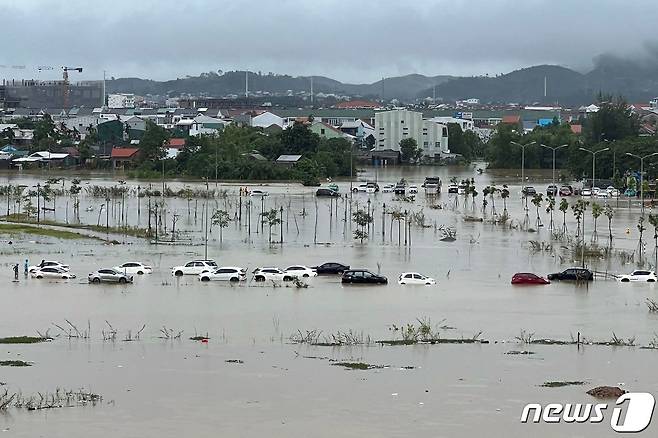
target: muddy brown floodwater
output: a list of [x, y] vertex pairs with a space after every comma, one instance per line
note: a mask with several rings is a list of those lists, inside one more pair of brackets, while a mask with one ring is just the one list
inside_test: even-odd
[[[642, 348], [657, 342], [658, 314], [649, 312], [646, 299], [658, 300], [655, 284], [626, 284], [602, 277], [586, 286], [560, 282], [534, 287], [510, 285], [514, 272], [552, 273], [580, 263], [565, 241], [551, 237], [548, 213], [539, 209], [544, 226], [533, 232], [491, 224], [491, 201], [482, 213], [482, 190], [486, 184], [510, 184], [509, 215], [515, 226], [524, 221], [518, 170], [478, 173], [472, 168], [367, 168], [361, 179], [377, 179], [381, 187], [402, 177], [420, 186], [425, 176], [439, 175], [444, 189], [437, 201], [426, 198], [421, 187], [414, 201], [396, 201], [391, 193], [356, 194], [349, 200], [316, 199], [313, 189], [294, 184], [247, 185], [270, 193], [262, 203], [259, 198], [239, 196], [239, 184], [209, 183], [209, 189], [225, 190], [225, 195], [211, 200], [209, 210], [225, 209], [233, 220], [242, 202], [241, 220], [231, 221], [219, 240], [219, 227], [210, 225], [207, 252], [219, 265], [244, 267], [308, 265], [334, 260], [388, 276], [388, 286], [342, 286], [338, 276], [308, 279], [308, 288], [276, 287], [248, 282], [237, 286], [199, 282], [195, 276], [172, 277], [171, 267], [204, 256], [204, 199], [165, 198], [162, 233], [169, 239], [174, 214], [178, 239], [189, 239], [190, 245], [155, 245], [142, 238], [84, 230], [80, 232], [120, 242], [112, 245], [95, 238], [63, 239], [26, 234], [0, 236], [0, 337], [49, 333], [53, 341], [26, 345], [0, 345], [0, 359], [33, 361], [31, 367], [0, 367], [0, 392], [35, 394], [65, 388], [90, 390], [103, 396], [103, 401], [95, 406], [30, 411], [11, 407], [0, 414], [0, 428], [7, 437], [61, 437], [116, 436], [125, 437], [234, 436], [317, 437], [412, 436], [588, 437], [613, 436], [608, 417], [601, 424], [520, 424], [521, 409], [528, 403], [597, 403], [586, 391], [600, 385], [620, 386], [627, 391], [658, 393], [658, 350]], [[80, 200], [80, 223], [96, 225], [148, 227], [148, 198], [134, 196], [149, 183], [126, 181], [133, 194], [112, 201], [108, 216], [100, 207], [106, 199], [89, 196], [87, 187], [118, 185], [117, 180], [96, 176], [83, 179]], [[400, 339], [400, 326], [428, 319], [442, 338], [471, 338], [480, 332], [487, 344], [350, 345], [330, 347], [291, 343], [290, 335], [317, 329], [321, 339], [350, 331], [366, 341]], [[606, 201], [615, 208], [613, 256], [586, 259], [586, 264], [597, 272], [630, 273], [639, 263], [637, 220], [640, 208], [622, 199]], [[135, 260], [153, 266], [154, 274], [138, 276], [133, 285], [90, 285], [85, 278], [90, 271]], [[45, 258], [65, 262], [78, 277], [73, 280], [26, 279], [21, 272], [25, 257], [34, 265]], [[540, 337], [568, 341], [579, 336], [593, 342], [633, 338], [635, 346], [521, 344], [521, 331]], [[424, 213], [426, 227], [412, 225], [409, 246], [388, 213], [382, 226], [383, 202], [387, 209]], [[260, 211], [283, 207], [283, 244], [269, 244], [269, 226], [257, 223]], [[350, 210], [373, 209], [374, 227], [363, 243], [354, 239]], [[445, 193], [451, 176], [474, 178], [479, 194], [475, 202]], [[73, 198], [58, 196], [53, 211], [44, 212], [45, 220], [74, 223]], [[435, 286], [398, 286], [396, 277], [404, 271], [418, 271], [438, 280]], [[0, 184], [35, 186], [45, 180], [33, 174], [3, 175]], [[653, 265], [653, 229], [647, 222], [642, 259]], [[551, 173], [526, 171], [537, 190], [545, 190]], [[57, 325], [68, 331], [67, 320], [90, 335], [87, 339], [69, 338]], [[598, 244], [607, 246], [608, 218], [598, 218]], [[167, 187], [205, 190], [205, 184], [173, 180]], [[593, 223], [590, 206], [585, 214], [586, 242], [592, 240]], [[585, 385], [542, 387], [545, 382], [584, 381]], [[352, 362], [373, 365], [370, 369], [350, 369], [333, 363]], [[447, 226], [456, 230], [455, 242], [440, 241]], [[177, 339], [161, 339], [163, 327], [183, 335]], [[529, 227], [536, 228], [535, 207], [528, 202]], [[570, 208], [566, 222], [572, 236], [577, 226]], [[110, 323], [117, 330], [116, 340], [103, 340]], [[13, 282], [12, 263], [21, 263], [19, 281]], [[658, 428], [654, 423], [640, 436], [656, 436]], [[281, 225], [272, 227], [272, 240], [279, 243]], [[208, 343], [189, 340], [194, 335], [209, 335]], [[563, 218], [556, 205], [555, 225], [561, 229]], [[534, 250], [529, 241], [544, 242], [544, 250]], [[499, 194], [494, 201], [498, 214], [504, 209]], [[349, 192], [349, 182], [338, 182], [341, 193]], [[482, 222], [464, 221], [464, 215], [485, 218]], [[251, 225], [247, 224], [247, 201], [251, 201]], [[138, 340], [125, 341], [145, 325]], [[634, 254], [633, 262], [617, 253]], [[511, 350], [535, 354], [508, 354]]]

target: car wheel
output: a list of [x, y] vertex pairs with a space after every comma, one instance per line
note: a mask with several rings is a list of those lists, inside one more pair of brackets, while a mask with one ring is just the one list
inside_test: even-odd
[[121, 284], [125, 284], [127, 282], [126, 278], [122, 277], [119, 279], [119, 283]]
[[240, 280], [236, 277], [231, 277], [229, 281], [232, 282], [237, 282]]
[[142, 271], [138, 271], [137, 273], [138, 275], [142, 275], [145, 273]]
[[201, 281], [206, 282], [210, 280], [209, 277], [201, 277]]
[[343, 275], [344, 271], [340, 270], [336, 272], [338, 275]]
[[357, 193], [358, 191], [358, 189], [354, 188], [352, 191], [353, 193]]
[[254, 277], [254, 279], [256, 282], [263, 282], [265, 281], [265, 277], [263, 276], [258, 276]]
[[407, 284], [404, 282], [399, 283], [402, 285], [403, 285]]
[[36, 277], [37, 279], [41, 279], [44, 278], [40, 275], [37, 275]]
[[303, 274], [304, 279], [305, 278], [308, 278], [310, 276], [307, 274]]
[[286, 276], [284, 276], [283, 279], [284, 282], [287, 282], [292, 281], [292, 277]]
[[99, 283], [101, 282], [100, 278], [93, 278], [92, 281], [92, 283]]
[[627, 278], [624, 278], [619, 281], [623, 282], [629, 282], [631, 281]]
[[655, 280], [653, 279], [648, 279], [647, 282], [655, 282]]
[[182, 276], [183, 274], [184, 273], [180, 270], [176, 270], [174, 275], [177, 276]]

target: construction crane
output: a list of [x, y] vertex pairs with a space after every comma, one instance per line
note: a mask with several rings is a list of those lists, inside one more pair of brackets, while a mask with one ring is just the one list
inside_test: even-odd
[[65, 111], [68, 107], [69, 89], [69, 76], [68, 71], [76, 71], [82, 74], [83, 68], [81, 67], [67, 67], [62, 67], [63, 73], [63, 108]]

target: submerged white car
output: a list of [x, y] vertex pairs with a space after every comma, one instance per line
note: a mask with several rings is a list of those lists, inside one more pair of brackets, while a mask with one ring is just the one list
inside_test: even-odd
[[406, 272], [408, 273], [403, 273], [399, 275], [398, 283], [402, 285], [436, 285], [436, 280], [416, 272]]
[[265, 197], [269, 195], [269, 193], [268, 192], [256, 189], [257, 190], [253, 190], [250, 192], [250, 196], [255, 197]]
[[387, 184], [382, 187], [382, 193], [391, 193], [394, 191], [395, 185], [393, 184]]
[[253, 271], [253, 280], [257, 282], [272, 281], [292, 281], [296, 276], [292, 274], [289, 274], [278, 268], [274, 267], [265, 267], [261, 268], [258, 268]]
[[411, 194], [417, 194], [418, 192], [418, 186], [416, 185], [410, 185], [408, 189], [408, 193]]
[[31, 273], [31, 277], [39, 279], [45, 278], [62, 279], [72, 279], [77, 277], [67, 270], [57, 267], [52, 266], [38, 269]]
[[311, 277], [316, 277], [317, 273], [314, 269], [301, 265], [293, 265], [285, 269], [285, 273], [298, 277], [306, 278]]
[[43, 261], [37, 265], [31, 266], [28, 267], [28, 272], [32, 273], [40, 269], [47, 267], [52, 267], [59, 268], [66, 271], [69, 271], [70, 269], [69, 265], [63, 264], [57, 261], [45, 261], [46, 260]]
[[220, 267], [214, 271], [205, 273], [199, 274], [199, 280], [204, 282], [211, 281], [224, 281], [237, 282], [246, 280], [246, 269], [239, 267]]
[[218, 267], [217, 263], [213, 260], [195, 260], [188, 262], [184, 265], [172, 267], [172, 275], [178, 276], [187, 275], [198, 275], [207, 272], [215, 271]]
[[627, 275], [623, 275], [619, 277], [619, 282], [656, 282], [657, 278], [654, 271], [636, 270], [631, 273]]
[[152, 267], [145, 265], [140, 262], [127, 262], [120, 265], [112, 268], [116, 270], [124, 273], [125, 274], [136, 274], [140, 275], [145, 274], [151, 274], [153, 271]]

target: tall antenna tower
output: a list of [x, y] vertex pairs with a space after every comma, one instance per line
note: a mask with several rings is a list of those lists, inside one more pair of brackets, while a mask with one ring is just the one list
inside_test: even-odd
[[311, 105], [313, 105], [314, 99], [313, 82], [313, 76], [311, 76], [310, 79], [310, 95]]
[[246, 69], [245, 74], [245, 98], [248, 99], [248, 73], [249, 73]]
[[547, 95], [547, 78], [545, 75], [544, 80], [544, 96], [546, 99]]

